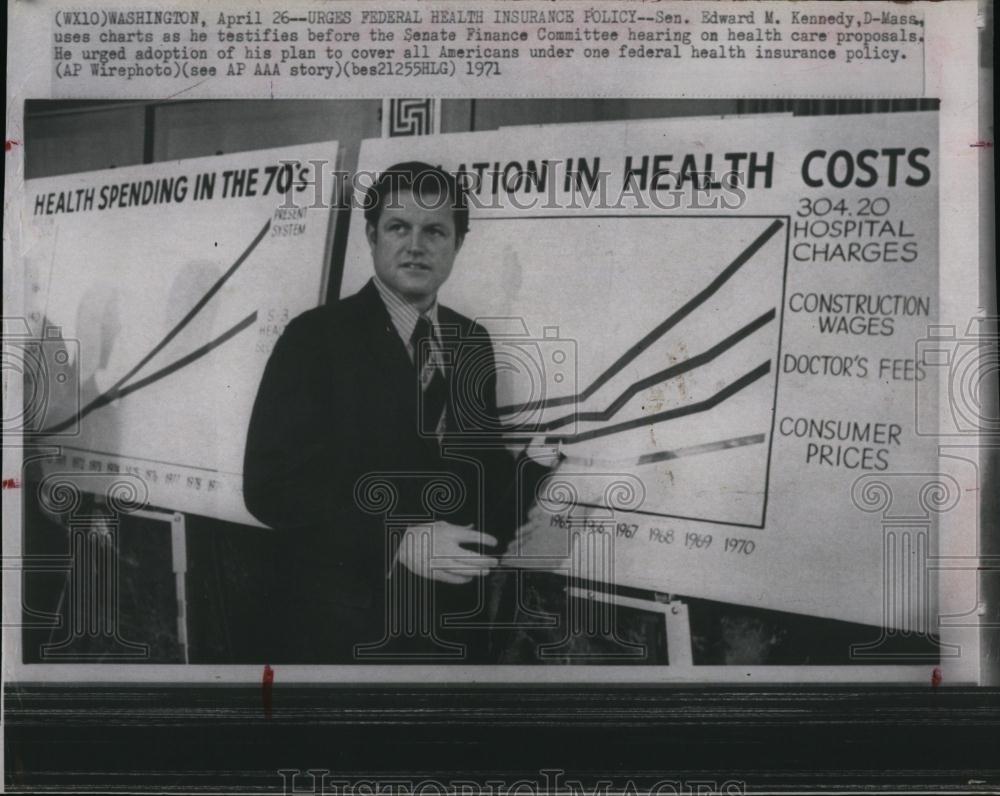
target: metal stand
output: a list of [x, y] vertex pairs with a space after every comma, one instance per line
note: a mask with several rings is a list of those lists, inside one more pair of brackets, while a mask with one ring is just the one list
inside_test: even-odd
[[687, 604], [667, 594], [656, 593], [653, 601], [571, 586], [566, 589], [570, 597], [594, 600], [650, 612], [662, 613], [665, 619], [667, 648], [666, 657], [671, 667], [692, 667], [693, 661], [689, 615]]
[[170, 512], [143, 510], [133, 510], [128, 515], [148, 519], [167, 522], [171, 525], [171, 542], [172, 568], [175, 579], [177, 610], [177, 625], [178, 641], [185, 665], [190, 662], [189, 657], [186, 599], [186, 585], [187, 561], [185, 516], [179, 512]]

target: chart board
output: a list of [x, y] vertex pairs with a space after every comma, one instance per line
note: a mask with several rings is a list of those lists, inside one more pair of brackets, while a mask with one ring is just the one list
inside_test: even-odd
[[[471, 228], [439, 300], [486, 325], [494, 342], [502, 413], [513, 440], [531, 432], [560, 450], [561, 463], [505, 559], [508, 566], [550, 569], [622, 585], [896, 628], [924, 629], [936, 610], [932, 568], [925, 565], [937, 542], [933, 517], [912, 532], [922, 559], [889, 545], [881, 517], [863, 502], [866, 484], [898, 475], [937, 472], [934, 437], [917, 426], [915, 409], [934, 415], [936, 371], [919, 360], [916, 349], [936, 320], [938, 301], [936, 113], [807, 118], [675, 120], [549, 126], [411, 139], [366, 141], [358, 171], [375, 173], [398, 161], [421, 160], [447, 168], [470, 188]], [[372, 274], [361, 213], [352, 215], [341, 295], [355, 293]], [[889, 610], [886, 601], [887, 573], [895, 567], [911, 572], [916, 610]]]
[[[242, 466], [247, 427], [259, 380], [272, 347], [289, 319], [321, 302], [328, 268], [331, 182], [314, 179], [314, 169], [336, 163], [337, 143], [329, 142], [30, 180], [26, 183], [29, 237], [25, 254], [28, 322], [31, 334], [40, 340], [38, 367], [26, 371], [26, 422], [36, 438], [59, 446], [60, 453], [44, 465], [49, 473], [129, 473], [144, 481], [150, 505], [256, 525], [242, 501]], [[78, 477], [83, 488], [94, 481]]]

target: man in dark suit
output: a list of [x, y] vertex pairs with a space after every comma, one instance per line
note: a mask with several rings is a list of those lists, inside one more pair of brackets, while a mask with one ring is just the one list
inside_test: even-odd
[[468, 209], [455, 178], [438, 168], [416, 162], [395, 165], [381, 175], [366, 196], [366, 227], [375, 275], [357, 294], [301, 314], [289, 324], [274, 349], [262, 379], [249, 428], [244, 467], [244, 496], [248, 509], [263, 522], [283, 532], [276, 572], [283, 593], [277, 601], [282, 634], [273, 658], [295, 663], [352, 663], [445, 660], [466, 663], [489, 660], [485, 574], [498, 565], [497, 557], [515, 529], [514, 459], [503, 445], [496, 401], [496, 379], [491, 341], [482, 326], [436, 302], [438, 290], [449, 276], [468, 229]]

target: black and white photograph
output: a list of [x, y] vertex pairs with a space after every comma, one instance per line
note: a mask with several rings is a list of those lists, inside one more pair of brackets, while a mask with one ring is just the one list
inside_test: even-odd
[[[865, 721], [870, 744], [921, 727], [907, 756], [869, 755], [840, 786], [997, 785], [980, 766], [980, 731], [966, 726], [969, 775], [930, 754], [934, 720], [996, 727], [997, 637], [997, 317], [993, 246], [991, 43], [983, 31], [992, 3], [576, 2], [423, 0], [136, 6], [113, 0], [77, 8], [45, 0], [8, 9], [16, 53], [9, 62], [4, 278], [3, 667], [6, 713], [18, 740], [4, 749], [8, 789], [197, 787], [347, 793], [357, 776], [422, 771], [437, 793], [479, 792], [493, 771], [507, 793], [520, 770], [535, 793], [614, 788], [724, 793], [806, 786], [860, 752], [847, 739]], [[588, 729], [574, 758], [590, 773], [554, 786], [575, 769], [539, 755], [494, 762], [488, 733], [537, 738]], [[465, 742], [482, 755], [465, 791], [462, 762], [416, 746]], [[629, 731], [691, 762], [651, 763]], [[216, 730], [233, 779], [206, 773]], [[315, 751], [335, 736], [346, 757], [336, 765]], [[148, 748], [119, 767], [113, 748]], [[188, 751], [163, 762], [168, 737]], [[724, 745], [738, 756], [716, 767], [712, 757]], [[48, 774], [43, 738], [61, 755]]]
[[[846, 101], [815, 109], [792, 101], [749, 115], [738, 101], [468, 100], [28, 104], [28, 178], [28, 334], [37, 339], [39, 371], [26, 371], [24, 416], [38, 448], [25, 475], [25, 543], [30, 553], [61, 556], [81, 545], [91, 552], [70, 571], [27, 578], [28, 609], [59, 617], [52, 627], [24, 627], [23, 663], [257, 664], [667, 667], [668, 674], [711, 681], [738, 667], [836, 666], [831, 678], [923, 677], [949, 655], [937, 624], [936, 578], [925, 562], [936, 554], [938, 514], [961, 510], [961, 462], [934, 482], [917, 482], [933, 468], [938, 371], [913, 355], [937, 315], [937, 103], [912, 99], [871, 114]], [[85, 129], [117, 129], [106, 158], [130, 149], [153, 161], [54, 174], [93, 154]], [[891, 527], [891, 494], [933, 489], [906, 529]], [[837, 534], [814, 520], [818, 506], [839, 524]], [[107, 584], [88, 602], [86, 584]]]

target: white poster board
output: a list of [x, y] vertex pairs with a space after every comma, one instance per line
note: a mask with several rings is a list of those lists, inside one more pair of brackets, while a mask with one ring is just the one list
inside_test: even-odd
[[255, 525], [242, 497], [243, 452], [251, 409], [267, 357], [288, 320], [322, 301], [328, 267], [331, 180], [316, 182], [313, 170], [336, 164], [337, 142], [329, 142], [154, 164], [27, 181], [26, 295], [29, 332], [43, 338], [34, 385], [44, 385], [44, 395], [32, 397], [32, 369], [26, 371], [26, 423], [43, 442], [60, 445], [60, 454], [45, 463], [45, 471], [79, 476], [80, 487], [88, 489], [84, 473], [131, 473], [146, 483], [150, 505]]
[[[500, 396], [508, 423], [541, 432], [567, 458], [506, 559], [511, 566], [551, 569], [628, 586], [908, 630], [924, 630], [936, 613], [935, 590], [925, 558], [936, 549], [935, 522], [917, 523], [906, 544], [890, 545], [880, 515], [864, 506], [866, 480], [889, 474], [936, 473], [935, 429], [918, 428], [916, 409], [936, 419], [936, 371], [916, 355], [938, 312], [937, 113], [580, 124], [443, 136], [365, 141], [358, 172], [377, 172], [398, 161], [421, 160], [445, 167], [472, 186], [471, 229], [439, 300], [486, 325], [496, 346]], [[353, 212], [341, 296], [356, 292], [372, 273], [362, 213]], [[895, 566], [915, 574], [913, 610], [897, 610], [886, 602], [887, 575]], [[724, 175], [733, 169], [744, 176], [737, 190]]]

